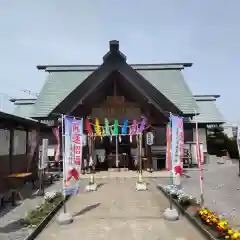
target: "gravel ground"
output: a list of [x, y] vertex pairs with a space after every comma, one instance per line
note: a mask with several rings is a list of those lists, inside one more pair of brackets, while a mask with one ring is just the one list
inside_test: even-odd
[[[22, 240], [24, 239], [31, 233], [32, 229], [28, 228], [23, 228], [19, 221], [23, 218], [24, 218], [27, 213], [32, 210], [43, 201], [43, 197], [35, 196], [30, 195], [31, 189], [31, 184], [27, 184], [25, 188], [22, 193], [23, 196], [26, 197], [22, 203], [14, 208], [9, 205], [6, 205], [6, 207], [0, 211], [0, 239], [3, 240]], [[59, 191], [60, 189], [60, 183], [59, 181], [54, 183], [50, 186], [45, 189], [46, 193], [48, 191]]]
[[61, 240], [69, 239], [76, 240], [80, 238], [86, 240], [98, 239], [109, 240], [135, 239], [138, 240], [159, 240], [163, 239], [172, 240], [180, 239], [185, 240], [201, 240], [205, 239], [199, 233], [182, 215], [179, 220], [175, 222], [171, 222], [163, 220], [163, 212], [169, 205], [168, 201], [162, 193], [156, 189], [156, 185], [152, 180], [148, 179], [149, 184], [147, 192], [137, 192], [135, 189], [136, 178], [118, 178], [120, 179], [97, 180], [101, 185], [98, 191], [90, 193], [83, 192], [76, 196], [73, 196], [67, 203], [67, 209], [74, 217], [74, 222], [66, 226], [59, 226], [54, 219], [43, 232], [38, 236], [38, 240], [56, 239]]
[[[205, 167], [204, 178], [204, 198], [206, 206], [222, 215], [228, 219], [232, 225], [238, 229], [240, 229], [240, 178], [238, 175], [238, 162], [233, 160], [232, 164], [218, 164], [210, 160], [210, 163]], [[199, 171], [195, 169], [187, 171], [187, 175], [191, 178], [184, 178], [182, 182], [183, 187], [185, 191], [195, 197], [199, 198], [200, 194], [199, 181]], [[156, 181], [161, 184], [169, 184], [169, 179], [157, 179]]]

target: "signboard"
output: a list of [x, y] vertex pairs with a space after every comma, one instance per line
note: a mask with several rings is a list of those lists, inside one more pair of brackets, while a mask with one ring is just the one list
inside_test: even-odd
[[55, 155], [55, 149], [53, 148], [48, 148], [47, 156], [48, 155], [50, 157], [54, 157]]
[[207, 124], [207, 129], [210, 129], [220, 127], [220, 124]]
[[40, 123], [45, 124], [48, 126], [54, 126], [55, 124], [55, 120], [40, 120]]
[[153, 145], [154, 137], [153, 133], [152, 132], [148, 132], [146, 135], [146, 137], [147, 145], [151, 145], [149, 146]]

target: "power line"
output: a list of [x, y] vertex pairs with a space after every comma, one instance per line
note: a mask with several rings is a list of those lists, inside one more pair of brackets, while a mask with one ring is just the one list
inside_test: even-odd
[[27, 94], [37, 97], [39, 96], [39, 94], [31, 91], [32, 90], [26, 89], [21, 89], [23, 90], [19, 90], [25, 93], [29, 93]]
[[9, 95], [4, 93], [0, 93], [0, 95], [6, 97], [10, 99], [14, 98], [10, 96]]
[[23, 89], [19, 88], [17, 89], [15, 83], [14, 85], [8, 82], [7, 83], [5, 82], [0, 84], [4, 85], [3, 84], [11, 88], [13, 88], [19, 91], [22, 92], [26, 93], [32, 96], [38, 97], [39, 94], [35, 92], [30, 90], [31, 89]]

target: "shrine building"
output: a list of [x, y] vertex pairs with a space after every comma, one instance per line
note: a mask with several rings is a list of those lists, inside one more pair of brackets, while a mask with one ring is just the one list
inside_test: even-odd
[[[50, 146], [57, 144], [51, 128], [59, 124], [57, 120], [61, 114], [65, 114], [79, 118], [99, 119], [100, 124], [104, 124], [104, 119], [107, 118], [110, 124], [117, 118], [120, 124], [126, 119], [130, 122], [133, 120], [140, 120], [143, 116], [147, 121], [148, 127], [144, 132], [142, 144], [142, 156], [144, 160], [143, 168], [154, 168], [155, 170], [164, 168], [165, 164], [166, 140], [166, 126], [169, 120], [169, 113], [184, 117], [184, 138], [186, 145], [195, 141], [195, 122], [199, 123], [200, 140], [203, 146], [203, 151], [207, 153], [206, 135], [208, 126], [223, 124], [224, 120], [216, 105], [216, 101], [219, 95], [194, 95], [184, 79], [184, 69], [192, 67], [192, 63], [136, 64], [128, 64], [126, 56], [120, 50], [120, 46], [118, 41], [114, 40], [109, 42], [109, 49], [103, 57], [103, 62], [99, 65], [40, 65], [36, 67], [40, 71], [45, 71], [48, 75], [44, 85], [36, 99], [13, 99], [15, 106], [15, 114], [26, 117], [30, 117], [48, 125], [41, 133], [43, 138], [48, 138]], [[118, 144], [119, 157], [123, 166], [128, 168], [132, 167], [128, 158], [135, 158], [137, 145], [135, 139], [130, 143], [128, 135], [119, 141], [96, 138], [94, 144], [97, 155], [106, 157], [106, 151], [108, 158], [104, 167], [109, 168], [114, 167], [114, 161], [116, 153], [116, 144]], [[154, 137], [152, 145], [148, 145], [145, 136], [148, 132], [152, 132]]]

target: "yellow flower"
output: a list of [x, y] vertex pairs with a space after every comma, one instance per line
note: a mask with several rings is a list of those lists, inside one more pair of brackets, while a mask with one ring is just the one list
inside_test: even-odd
[[228, 225], [228, 221], [227, 220], [223, 220], [221, 221], [217, 224], [221, 227], [226, 227]]
[[226, 234], [225, 239], [229, 239], [229, 235], [227, 235]]
[[206, 209], [204, 209], [203, 212], [203, 214], [208, 214], [208, 210]]
[[239, 239], [240, 237], [240, 233], [238, 232], [234, 232], [231, 237], [231, 239]]
[[232, 229], [229, 229], [228, 232], [229, 235], [232, 235], [233, 233]]

